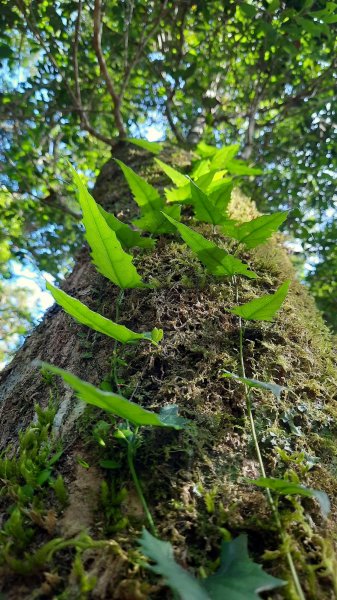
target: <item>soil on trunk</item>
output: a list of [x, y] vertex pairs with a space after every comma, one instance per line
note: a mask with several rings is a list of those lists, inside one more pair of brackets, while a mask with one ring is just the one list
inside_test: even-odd
[[[113, 341], [78, 324], [58, 307], [53, 306], [1, 376], [1, 445], [5, 453], [0, 461], [2, 525], [0, 533], [0, 562], [2, 594], [9, 600], [37, 598], [160, 599], [173, 597], [161, 581], [142, 568], [137, 539], [146, 520], [130, 477], [124, 448], [114, 436], [114, 425], [102, 411], [86, 408], [60, 380], [42, 372], [33, 363], [36, 358], [57, 365], [94, 384], [116, 385], [116, 373], [122, 394], [154, 411], [169, 403], [178, 404], [181, 415], [191, 420], [191, 426], [183, 431], [145, 429], [136, 459], [136, 467], [161, 539], [172, 541], [179, 562], [196, 574], [214, 572], [222, 538], [247, 532], [251, 556], [273, 575], [290, 580], [285, 554], [264, 492], [245, 481], [260, 475], [246, 413], [243, 386], [222, 376], [224, 370], [240, 373], [238, 319], [225, 310], [237, 303], [232, 280], [220, 280], [206, 274], [198, 260], [176, 236], [159, 236], [155, 250], [135, 252], [137, 268], [145, 280], [156, 284], [152, 289], [126, 290], [118, 320], [135, 331], [150, 331], [154, 326], [164, 329], [164, 338], [157, 349], [146, 342], [115, 348]], [[245, 331], [244, 353], [247, 376], [287, 387], [280, 400], [261, 390], [254, 391], [254, 414], [267, 472], [271, 477], [287, 477], [328, 494], [333, 505], [327, 519], [321, 515], [318, 504], [312, 498], [286, 497], [280, 503], [281, 519], [308, 599], [334, 599], [337, 592], [335, 555], [337, 482], [336, 417], [336, 367], [332, 339], [305, 288], [297, 283], [281, 236], [241, 256], [259, 276], [258, 281], [240, 280], [239, 303], [275, 290], [287, 277], [293, 280], [287, 300], [275, 323], [252, 323]], [[64, 283], [63, 290], [114, 321], [117, 290], [92, 267], [87, 247], [82, 249], [73, 272]], [[129, 220], [133, 215], [132, 201], [119, 168], [111, 160], [103, 167], [93, 194], [106, 209]], [[118, 149], [118, 157], [160, 188], [168, 184], [147, 153], [125, 146]], [[235, 191], [231, 206], [232, 215], [244, 220], [257, 214], [253, 203]], [[189, 154], [170, 149], [162, 159], [186, 168], [191, 160]], [[292, 583], [267, 597], [296, 598]], [[230, 249], [230, 244], [205, 225], [198, 230]]]

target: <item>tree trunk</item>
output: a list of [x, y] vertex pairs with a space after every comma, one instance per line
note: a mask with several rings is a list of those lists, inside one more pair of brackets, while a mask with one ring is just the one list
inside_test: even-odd
[[[247, 484], [243, 478], [257, 478], [260, 474], [247, 419], [242, 385], [222, 377], [222, 369], [240, 373], [238, 320], [225, 309], [236, 303], [232, 281], [210, 278], [190, 251], [176, 237], [161, 236], [154, 252], [137, 252], [137, 267], [146, 280], [155, 279], [159, 284], [153, 289], [127, 290], [120, 313], [120, 322], [138, 332], [163, 327], [164, 339], [157, 349], [145, 343], [118, 348], [118, 376], [124, 395], [155, 411], [166, 403], [176, 403], [193, 425], [183, 432], [146, 429], [135, 463], [160, 536], [172, 542], [182, 565], [196, 572], [201, 566], [209, 571], [218, 553], [223, 534], [248, 533], [252, 557], [274, 575], [290, 580], [285, 557], [264, 491]], [[35, 403], [46, 408], [51, 399], [57, 407], [51, 440], [62, 440], [63, 454], [51, 467], [54, 480], [59, 473], [64, 477], [69, 499], [62, 509], [50, 484], [35, 486], [33, 503], [20, 504], [15, 480], [2, 471], [3, 488], [2, 503], [4, 524], [18, 501], [27, 526], [35, 532], [29, 547], [6, 546], [11, 534], [0, 537], [0, 567], [3, 577], [2, 591], [7, 599], [48, 597], [57, 598], [131, 599], [172, 598], [170, 591], [140, 567], [136, 540], [146, 520], [129, 474], [124, 449], [109, 432], [105, 447], [98, 443], [97, 425], [109, 421], [104, 413], [87, 409], [60, 380], [43, 377], [32, 361], [39, 359], [57, 365], [96, 385], [110, 377], [114, 345], [111, 340], [80, 325], [54, 305], [1, 375], [1, 446], [11, 456], [21, 457], [25, 449], [18, 447], [19, 434], [35, 419]], [[289, 390], [280, 401], [258, 390], [254, 397], [254, 414], [268, 476], [298, 475], [302, 484], [328, 492], [333, 510], [326, 521], [313, 500], [304, 498], [302, 503], [286, 500], [281, 503], [281, 515], [292, 542], [294, 558], [307, 598], [333, 598], [333, 542], [336, 490], [335, 408], [336, 370], [330, 335], [305, 288], [294, 281], [285, 306], [274, 324], [251, 324], [246, 331], [244, 348], [247, 376], [284, 385]], [[243, 256], [260, 276], [258, 281], [243, 280], [238, 291], [240, 303], [271, 290], [294, 273], [280, 237]], [[115, 319], [116, 288], [100, 275], [91, 264], [87, 247], [80, 252], [73, 272], [64, 283], [63, 289], [106, 317]], [[94, 195], [107, 211], [124, 214], [128, 221], [133, 215], [132, 201], [119, 168], [110, 160], [103, 168], [95, 184]], [[125, 145], [118, 148], [118, 157], [160, 188], [166, 183], [148, 154]], [[70, 541], [68, 550], [62, 549], [26, 574], [25, 550], [33, 553], [55, 537]], [[253, 204], [236, 191], [232, 205], [232, 214], [244, 219], [256, 214]], [[94, 541], [110, 539], [110, 544], [82, 549], [71, 541], [85, 530]], [[184, 167], [190, 161], [188, 153], [169, 151], [164, 159]], [[274, 594], [275, 598], [295, 598], [291, 584]], [[100, 465], [101, 460], [116, 460], [119, 467], [109, 470]], [[212, 234], [207, 225], [199, 229], [211, 238]]]

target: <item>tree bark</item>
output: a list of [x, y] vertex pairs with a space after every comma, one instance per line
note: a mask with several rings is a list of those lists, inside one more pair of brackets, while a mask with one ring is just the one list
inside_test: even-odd
[[[154, 411], [168, 403], [176, 403], [193, 424], [186, 432], [146, 430], [135, 463], [161, 538], [172, 541], [181, 564], [191, 569], [208, 568], [217, 555], [224, 530], [248, 533], [253, 557], [260, 562], [265, 551], [280, 552], [264, 566], [275, 576], [290, 578], [264, 492], [243, 482], [242, 477], [257, 478], [260, 474], [245, 413], [245, 404], [242, 386], [222, 377], [222, 369], [239, 372], [239, 340], [237, 319], [225, 310], [237, 302], [232, 281], [209, 278], [195, 257], [174, 236], [161, 236], [153, 252], [136, 253], [137, 267], [147, 280], [154, 278], [158, 284], [153, 290], [127, 290], [121, 310], [119, 321], [136, 331], [148, 331], [156, 326], [164, 329], [164, 339], [157, 350], [146, 343], [119, 348], [121, 392]], [[3, 590], [9, 598], [31, 598], [43, 588], [52, 597], [108, 599], [172, 598], [170, 592], [140, 568], [134, 549], [145, 518], [127, 468], [125, 453], [112, 436], [110, 458], [117, 456], [121, 467], [111, 472], [98, 465], [110, 450], [103, 455], [93, 437], [93, 426], [106, 415], [86, 408], [61, 381], [45, 382], [33, 361], [39, 359], [57, 365], [98, 386], [110, 374], [113, 341], [78, 324], [54, 305], [1, 375], [1, 447], [17, 448], [18, 434], [34, 420], [35, 404], [47, 407], [51, 394], [57, 405], [53, 434], [63, 441], [64, 454], [54, 469], [65, 477], [70, 499], [64, 511], [57, 510], [56, 536], [67, 540], [85, 530], [95, 539], [113, 539], [113, 551], [99, 548], [82, 554], [84, 573], [97, 578], [92, 590], [82, 593], [83, 581], [74, 567], [74, 553], [56, 555], [42, 571], [14, 578], [11, 569], [5, 564]], [[285, 499], [285, 527], [292, 536], [297, 566], [308, 598], [333, 598], [333, 575], [322, 550], [333, 547], [331, 532], [335, 530], [336, 493], [334, 435], [335, 360], [330, 336], [305, 288], [294, 281], [286, 304], [275, 324], [252, 324], [246, 329], [245, 354], [247, 376], [284, 385], [290, 390], [281, 401], [258, 391], [254, 403], [254, 411], [268, 475], [281, 477], [288, 468], [299, 475], [302, 484], [327, 491], [333, 504], [331, 517], [325, 522], [313, 500], [304, 499], [305, 513]], [[63, 289], [106, 317], [114, 320], [117, 289], [94, 270], [86, 246], [80, 253], [73, 271], [63, 284]], [[240, 303], [267, 292], [294, 274], [280, 237], [257, 250], [242, 255], [261, 276], [257, 283], [245, 280], [239, 287]], [[93, 194], [105, 209], [130, 219], [135, 213], [126, 184], [116, 163], [110, 160], [101, 170]], [[160, 188], [167, 183], [152, 164], [152, 156], [123, 144], [116, 149], [116, 155]], [[256, 214], [253, 204], [236, 191], [231, 210], [235, 217], [246, 219]], [[100, 490], [103, 481], [114, 490], [116, 518], [107, 515]], [[189, 163], [189, 153], [168, 151], [165, 159], [183, 167]], [[290, 598], [289, 588], [276, 592], [275, 598]], [[51, 539], [44, 531], [34, 547]], [[201, 231], [211, 238], [209, 226], [201, 226]], [[46, 573], [59, 575], [51, 585]], [[8, 518], [8, 506], [4, 506], [4, 519]], [[323, 561], [323, 567], [315, 572], [314, 568]]]

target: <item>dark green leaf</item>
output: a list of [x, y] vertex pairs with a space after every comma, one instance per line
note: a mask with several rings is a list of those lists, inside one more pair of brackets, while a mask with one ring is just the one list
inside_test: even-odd
[[166, 423], [169, 426], [177, 426], [185, 427], [189, 422], [189, 420], [179, 416], [179, 409], [177, 405], [171, 404], [172, 405], [167, 405], [161, 408], [159, 413], [159, 417], [162, 423]]
[[100, 460], [100, 462], [99, 463], [102, 468], [109, 469], [116, 469], [120, 468], [121, 465], [120, 462], [114, 460], [110, 460], [106, 459], [108, 460]]
[[166, 212], [178, 219], [180, 218], [180, 206], [172, 206], [166, 207], [157, 190], [144, 179], [138, 175], [129, 167], [119, 160], [115, 159], [121, 168], [132, 192], [135, 200], [141, 210], [141, 218], [133, 221], [133, 224], [143, 230], [153, 233], [171, 233], [174, 229], [166, 221], [161, 211]]
[[208, 593], [211, 600], [257, 600], [260, 592], [272, 590], [278, 587], [285, 585], [285, 581], [278, 579], [266, 573], [262, 570], [262, 566], [255, 563], [249, 558], [247, 546], [247, 535], [243, 534], [230, 542], [223, 542], [221, 552], [221, 563], [217, 572], [202, 582]]
[[196, 579], [189, 572], [184, 569], [176, 562], [174, 558], [172, 545], [168, 542], [163, 541], [153, 536], [144, 528], [139, 542], [141, 550], [145, 556], [152, 560], [156, 564], [147, 566], [150, 570], [163, 577], [168, 586], [177, 593], [181, 600], [210, 600], [209, 596]]
[[147, 566], [152, 571], [163, 577], [167, 584], [178, 596], [182, 600], [257, 600], [259, 592], [266, 591], [285, 585], [284, 581], [274, 578], [263, 571], [261, 566], [253, 562], [249, 557], [247, 549], [247, 535], [242, 535], [231, 542], [223, 542], [222, 546], [220, 567], [217, 572], [206, 579], [199, 581], [177, 563], [174, 558], [172, 544], [153, 537], [145, 528], [139, 541], [143, 554], [156, 564]]
[[191, 180], [191, 203], [194, 208], [195, 214], [198, 220], [215, 225], [217, 225], [224, 222], [225, 218], [224, 214], [215, 206], [212, 203], [209, 197]]

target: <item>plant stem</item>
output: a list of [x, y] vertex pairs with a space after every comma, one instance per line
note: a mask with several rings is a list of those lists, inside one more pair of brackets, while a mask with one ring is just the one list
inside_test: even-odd
[[[120, 391], [120, 385], [118, 379], [117, 353], [118, 341], [115, 339], [113, 351], [112, 366], [112, 374], [116, 389], [116, 393]], [[116, 301], [115, 316], [115, 322], [118, 323], [120, 314], [120, 310], [124, 296], [124, 289], [120, 289], [118, 293]]]
[[[155, 536], [157, 536], [156, 528], [150, 511], [142, 490], [141, 485], [136, 472], [134, 464], [135, 446], [135, 440], [133, 439], [132, 441], [128, 441], [127, 458], [130, 471], [137, 493], [143, 507], [151, 532]], [[136, 437], [137, 433], [136, 431], [134, 435]]]
[[[253, 413], [251, 404], [250, 391], [247, 385], [244, 385], [245, 391], [246, 409], [249, 420], [255, 449], [261, 473], [264, 478], [266, 478], [266, 473], [263, 460], [257, 435]], [[295, 587], [299, 600], [305, 600], [305, 597], [292, 556], [289, 550], [285, 549], [285, 554], [292, 576]], [[271, 489], [266, 488], [266, 492], [269, 504], [271, 508], [280, 537], [284, 546], [286, 543], [286, 536], [283, 530], [277, 506], [270, 490]], [[241, 316], [239, 319], [239, 348], [241, 371], [241, 375], [244, 379], [246, 377], [243, 351], [244, 329]], [[238, 288], [236, 284], [236, 297], [238, 301]]]

